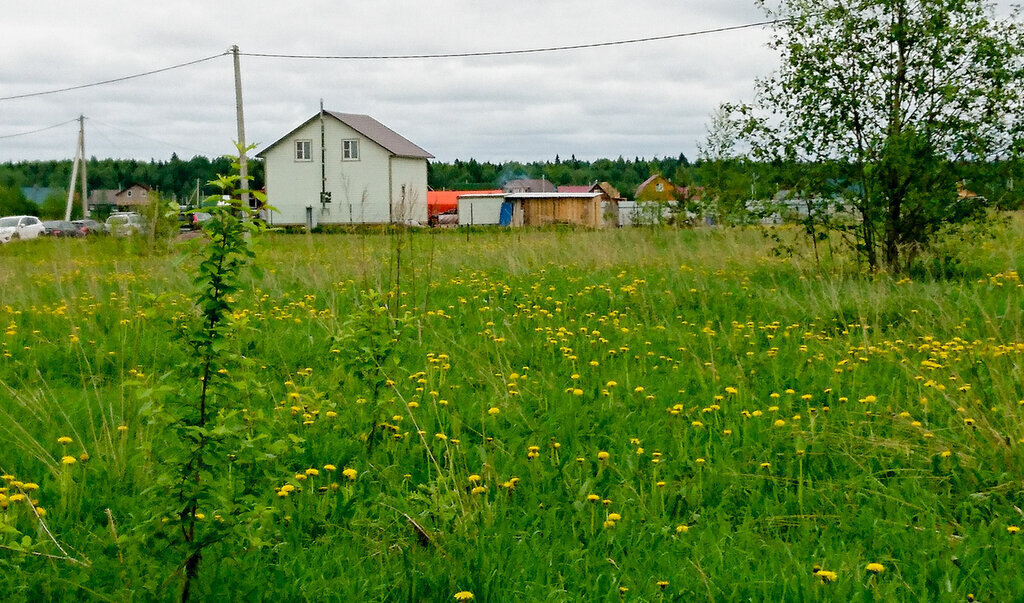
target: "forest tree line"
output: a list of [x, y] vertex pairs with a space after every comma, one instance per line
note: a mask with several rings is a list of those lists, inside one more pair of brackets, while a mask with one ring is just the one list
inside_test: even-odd
[[[830, 195], [840, 192], [853, 167], [841, 164], [761, 163], [741, 158], [689, 161], [683, 153], [676, 157], [582, 160], [575, 157], [529, 162], [481, 162], [474, 159], [428, 163], [428, 185], [435, 190], [473, 190], [499, 188], [508, 180], [525, 178], [550, 180], [554, 185], [586, 185], [607, 180], [628, 199], [634, 198], [636, 187], [653, 174], [663, 175], [678, 187], [693, 187], [698, 196], [715, 197], [720, 208], [739, 212], [747, 199], [770, 199], [781, 190], [794, 190], [806, 194]], [[198, 155], [184, 161], [175, 155], [168, 160], [101, 159], [91, 158], [87, 163], [88, 190], [119, 189], [138, 183], [159, 191], [163, 197], [184, 204], [196, 198], [197, 182], [201, 198], [211, 191], [203, 188], [207, 182], [230, 171], [230, 160], [224, 157], [210, 158]], [[0, 164], [0, 215], [62, 213], [72, 168], [70, 160], [9, 162]], [[1024, 201], [1024, 165], [1018, 161], [977, 164], [953, 164], [949, 166], [965, 189], [984, 197], [1000, 209], [1019, 209]], [[51, 199], [39, 206], [28, 201], [21, 192], [22, 187], [52, 188]], [[263, 162], [254, 159], [249, 165], [253, 188], [262, 188], [264, 181]]]

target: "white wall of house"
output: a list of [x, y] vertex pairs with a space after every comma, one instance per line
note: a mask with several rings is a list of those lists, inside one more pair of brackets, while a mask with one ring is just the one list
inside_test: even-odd
[[[427, 164], [425, 159], [396, 157], [379, 145], [338, 120], [329, 116], [324, 119], [326, 146], [324, 161], [326, 168], [326, 190], [331, 193], [331, 203], [321, 205], [321, 136], [319, 119], [313, 119], [264, 153], [268, 203], [277, 210], [270, 217], [270, 223], [279, 225], [307, 224], [307, 207], [312, 207], [313, 225], [330, 224], [407, 222], [426, 223]], [[344, 141], [358, 141], [358, 159], [343, 158]], [[309, 159], [296, 157], [296, 141], [309, 141]], [[407, 199], [400, 216], [394, 213], [402, 204], [403, 185]]]

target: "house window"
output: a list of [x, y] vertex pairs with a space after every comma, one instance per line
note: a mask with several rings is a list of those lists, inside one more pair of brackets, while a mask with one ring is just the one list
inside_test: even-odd
[[127, 193], [127, 197], [130, 198], [132, 197], [133, 190], [128, 190]]
[[656, 184], [655, 188], [657, 192], [663, 192], [664, 188], [664, 184], [660, 182]]
[[343, 153], [342, 158], [347, 161], [352, 161], [359, 160], [359, 143], [358, 139], [342, 140]]
[[295, 161], [312, 161], [311, 150], [311, 140], [295, 140]]

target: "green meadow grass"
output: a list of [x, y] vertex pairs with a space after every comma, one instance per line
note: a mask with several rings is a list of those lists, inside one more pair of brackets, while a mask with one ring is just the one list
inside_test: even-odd
[[[226, 369], [219, 376], [248, 430], [244, 446], [226, 460], [249, 521], [205, 550], [195, 591], [205, 600], [315, 599], [450, 601], [468, 591], [479, 601], [908, 600], [1015, 600], [1023, 593], [1024, 443], [1023, 223], [1018, 216], [989, 240], [958, 250], [959, 260], [941, 279], [929, 274], [860, 276], [826, 252], [823, 265], [777, 257], [753, 230], [496, 231], [265, 237], [258, 242], [257, 271], [238, 295]], [[182, 335], [196, 323], [190, 288], [196, 260], [181, 249], [147, 255], [137, 242], [111, 240], [35, 241], [0, 247], [0, 501], [0, 594], [4, 600], [176, 598], [182, 563], [160, 525], [161, 438], [152, 410], [171, 396], [187, 398], [197, 385], [183, 368], [192, 354]], [[212, 530], [238, 514], [227, 507], [201, 509]], [[386, 313], [363, 292], [380, 291]]]

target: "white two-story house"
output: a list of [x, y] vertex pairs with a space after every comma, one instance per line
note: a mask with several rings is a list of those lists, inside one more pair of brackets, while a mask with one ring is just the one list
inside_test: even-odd
[[272, 225], [305, 225], [312, 228], [320, 224], [427, 224], [427, 161], [431, 154], [367, 115], [339, 113], [325, 110], [316, 114], [259, 153], [265, 162], [267, 203], [276, 209], [267, 217]]

